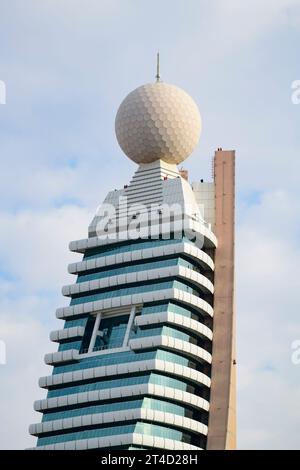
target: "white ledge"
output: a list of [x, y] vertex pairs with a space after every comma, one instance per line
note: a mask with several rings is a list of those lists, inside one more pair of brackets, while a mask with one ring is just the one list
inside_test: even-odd
[[52, 353], [49, 353], [45, 355], [44, 360], [47, 365], [53, 365], [74, 361], [79, 360], [80, 356], [78, 350], [76, 349], [71, 349], [64, 351], [60, 351]]
[[77, 327], [66, 328], [53, 331], [50, 334], [50, 340], [53, 342], [60, 342], [66, 340], [72, 339], [79, 338], [83, 337], [85, 329], [85, 328], [81, 326], [77, 326]]

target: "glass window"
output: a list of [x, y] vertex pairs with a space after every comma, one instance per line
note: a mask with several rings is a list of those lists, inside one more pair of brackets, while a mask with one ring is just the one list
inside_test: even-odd
[[179, 264], [178, 258], [170, 258], [159, 261], [153, 262], [146, 262], [144, 261], [138, 264], [131, 264], [128, 266], [123, 266], [118, 268], [104, 269], [98, 271], [93, 273], [81, 275], [78, 276], [77, 281], [78, 283], [91, 280], [113, 276], [121, 274], [125, 274], [133, 272], [137, 272], [146, 270], [157, 269], [164, 267], [171, 266]]
[[[63, 419], [71, 417], [82, 416], [92, 414], [96, 414], [110, 412], [120, 411], [122, 410], [139, 408], [144, 404], [142, 399], [135, 400], [118, 402], [100, 405], [95, 405], [82, 407], [69, 410], [65, 410], [56, 412], [44, 413], [42, 422], [45, 422], [59, 419]], [[148, 407], [150, 408], [150, 404]]]
[[188, 380], [183, 378], [179, 380], [171, 377], [152, 372], [152, 373], [143, 375], [123, 377], [110, 380], [106, 380], [90, 383], [86, 383], [79, 385], [71, 385], [66, 387], [53, 389], [49, 390], [48, 393], [47, 398], [69, 395], [73, 394], [106, 389], [111, 388], [122, 387], [147, 383], [155, 384], [180, 390], [194, 392], [195, 386], [190, 384]]
[[70, 320], [66, 320], [64, 326], [65, 329], [69, 328], [82, 326], [85, 327], [88, 319], [88, 315], [87, 315], [83, 318], [78, 318]]
[[87, 392], [91, 391], [102, 390], [111, 388], [122, 387], [140, 384], [149, 382], [150, 374], [138, 376], [118, 378], [111, 380], [106, 380], [90, 383], [86, 383], [79, 385], [72, 385], [65, 387], [56, 389], [52, 389], [48, 391], [47, 398], [50, 398], [72, 394]]
[[150, 304], [144, 304], [143, 308], [142, 309], [142, 315], [169, 311], [174, 313], [177, 314], [198, 320], [199, 320], [199, 317], [201, 321], [202, 317], [197, 311], [196, 311], [191, 307], [188, 309], [173, 303], [174, 302], [158, 302], [160, 303]]
[[79, 352], [79, 350], [81, 346], [82, 341], [80, 340], [78, 341], [71, 341], [63, 343], [60, 344], [58, 350], [59, 351], [64, 351], [72, 349], [77, 349]]
[[93, 351], [105, 349], [109, 349], [122, 347], [128, 323], [129, 315], [120, 315], [120, 316], [104, 318], [101, 320], [95, 344]]
[[170, 327], [165, 325], [159, 326], [147, 326], [142, 328], [138, 328], [132, 331], [130, 337], [131, 339], [143, 337], [156, 336], [162, 335], [178, 339], [195, 344], [201, 347], [204, 343], [202, 339], [198, 338], [193, 332], [187, 333], [178, 329], [174, 327]]
[[[183, 432], [179, 430], [174, 429], [170, 427], [158, 425], [140, 421], [136, 423], [135, 432], [137, 433], [156, 436], [173, 440], [189, 443], [197, 442], [197, 435], [192, 432]], [[199, 441], [199, 436], [198, 439]], [[195, 444], [198, 445], [200, 444]]]
[[53, 374], [67, 372], [84, 369], [116, 364], [129, 362], [140, 361], [151, 359], [155, 358], [156, 351], [151, 351], [136, 353], [133, 351], [128, 351], [124, 352], [120, 352], [93, 356], [82, 358], [79, 362], [60, 366], [55, 366], [53, 370]]
[[120, 426], [112, 426], [99, 429], [88, 430], [82, 431], [72, 432], [45, 437], [38, 438], [37, 446], [41, 446], [46, 445], [69, 441], [99, 437], [103, 437], [111, 435], [125, 434], [134, 432], [135, 424], [124, 424]]

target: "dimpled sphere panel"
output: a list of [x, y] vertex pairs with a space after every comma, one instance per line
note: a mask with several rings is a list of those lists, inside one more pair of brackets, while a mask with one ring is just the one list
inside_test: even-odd
[[191, 97], [184, 91], [176, 86], [160, 82], [143, 85], [128, 94], [121, 104], [116, 115], [115, 125], [116, 137], [121, 148], [130, 159], [139, 164], [152, 162], [159, 159], [171, 164], [178, 164], [187, 158], [193, 151], [198, 143], [201, 131], [201, 117], [197, 106]]

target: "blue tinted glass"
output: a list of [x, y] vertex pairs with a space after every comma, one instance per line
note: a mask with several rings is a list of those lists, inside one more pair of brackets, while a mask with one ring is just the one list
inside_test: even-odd
[[137, 272], [146, 270], [157, 269], [168, 266], [171, 266], [179, 264], [178, 258], [172, 258], [170, 259], [166, 259], [161, 261], [153, 262], [145, 262], [138, 264], [132, 264], [128, 266], [110, 269], [106, 269], [95, 273], [87, 274], [78, 276], [77, 281], [78, 283], [95, 279], [104, 278], [104, 277], [113, 276], [126, 273]]
[[153, 262], [152, 261], [148, 262], [144, 261], [143, 263], [135, 264], [130, 265], [117, 268], [112, 268], [103, 270], [88, 274], [84, 274], [78, 275], [77, 283], [103, 278], [110, 276], [120, 275], [121, 274], [156, 269], [178, 265], [186, 267], [190, 269], [198, 271], [198, 268], [193, 264], [182, 258], [170, 258], [159, 261]]
[[102, 319], [100, 323], [98, 335], [96, 339], [94, 350], [101, 349], [106, 349], [122, 347], [128, 323], [129, 315], [122, 315], [120, 316], [106, 318]]
[[145, 397], [143, 398], [127, 401], [117, 401], [113, 403], [95, 405], [83, 406], [79, 408], [44, 413], [42, 421], [44, 422], [53, 421], [59, 419], [64, 419], [72, 417], [83, 416], [93, 414], [121, 411], [124, 410], [140, 408], [144, 408], [166, 412], [182, 416], [186, 416], [186, 409], [182, 406], [163, 400], [161, 400], [154, 398]]
[[[63, 419], [71, 417], [82, 416], [92, 414], [97, 414], [102, 413], [119, 411], [129, 409], [133, 409], [140, 408], [144, 402], [141, 398], [137, 400], [126, 401], [120, 402], [116, 402], [108, 404], [87, 406], [79, 408], [68, 410], [61, 411], [50, 413], [44, 413], [42, 422], [45, 422], [59, 419]], [[147, 404], [147, 408], [151, 408], [150, 404]]]
[[166, 302], [154, 305], [145, 304], [142, 309], [142, 315], [168, 311], [185, 316], [191, 318], [195, 316], [197, 317], [200, 315], [196, 312], [192, 311], [192, 309], [188, 309], [177, 305], [172, 303], [173, 302]]
[[102, 355], [97, 355], [84, 358], [80, 359], [80, 361], [76, 363], [60, 366], [55, 366], [53, 370], [53, 374], [78, 370], [89, 368], [98, 367], [122, 363], [138, 361], [142, 360], [153, 359], [156, 353], [155, 351], [144, 352], [140, 353], [136, 353], [132, 351], [121, 352], [113, 353]]
[[59, 346], [58, 351], [64, 351], [72, 349], [77, 349], [79, 352], [79, 350], [81, 346], [82, 341], [80, 340], [78, 341], [72, 341], [64, 343], [61, 343]]
[[83, 384], [74, 386], [68, 386], [63, 388], [53, 389], [48, 391], [47, 398], [50, 398], [72, 394], [87, 392], [112, 388], [129, 386], [143, 383], [147, 383], [149, 379], [149, 375], [143, 375], [141, 376], [131, 377], [119, 378], [111, 380], [106, 380], [98, 382], [88, 383]]
[[111, 380], [107, 380], [91, 383], [87, 383], [73, 386], [71, 385], [66, 387], [48, 390], [47, 398], [50, 398], [72, 394], [101, 390], [112, 388], [130, 386], [149, 382], [149, 383], [177, 389], [187, 391], [189, 386], [187, 381], [183, 378], [180, 380], [155, 373], [151, 373], [150, 375], [144, 375], [132, 377], [119, 378]]
[[71, 299], [70, 305], [76, 305], [81, 303], [94, 301], [101, 300], [114, 297], [129, 295], [133, 295], [133, 294], [152, 291], [164, 289], [171, 288], [173, 284], [173, 280], [168, 282], [165, 282], [157, 284], [151, 284], [133, 287], [129, 287], [118, 289], [107, 289], [103, 292], [96, 294], [85, 295]]
[[187, 334], [174, 328], [166, 326], [160, 326], [151, 328], [148, 327], [143, 329], [139, 328], [135, 330], [131, 330], [130, 339], [133, 339], [142, 337], [157, 336], [162, 335], [172, 337], [183, 341], [190, 342], [191, 338], [194, 338], [195, 342], [199, 342], [198, 338], [193, 333]]
[[115, 364], [139, 361], [143, 361], [155, 358], [188, 366], [190, 366], [195, 363], [179, 355], [158, 349], [158, 350], [136, 353], [132, 351], [121, 353], [113, 353], [106, 355], [94, 356], [82, 359], [77, 363], [60, 366], [55, 366], [53, 370], [53, 374], [57, 374], [59, 373], [98, 367]]
[[84, 318], [79, 318], [70, 320], [66, 320], [64, 326], [65, 329], [74, 327], [81, 326], [85, 327], [88, 319], [88, 315]]
[[184, 407], [182, 406], [176, 405], [167, 401], [163, 400], [157, 400], [159, 399], [145, 397], [143, 400], [142, 407], [144, 408], [161, 411], [168, 413], [170, 413], [182, 416], [186, 416], [186, 411]]
[[156, 358], [162, 360], [169, 362], [171, 362], [182, 365], [188, 367], [196, 367], [196, 362], [176, 354], [167, 351], [158, 349], [157, 351]]
[[59, 443], [60, 442], [64, 442], [83, 439], [113, 435], [132, 433], [135, 427], [134, 423], [129, 425], [126, 425], [109, 427], [101, 429], [97, 429], [82, 431], [72, 432], [65, 434], [61, 434], [47, 437], [43, 437], [38, 439], [37, 446]]
[[137, 433], [156, 436], [166, 438], [173, 440], [182, 441], [188, 442], [193, 433], [186, 432], [182, 432], [168, 427], [142, 422], [137, 422], [135, 430], [136, 434]]
[[168, 387], [178, 389], [183, 391], [187, 391], [189, 387], [188, 382], [183, 378], [180, 380], [165, 376], [154, 373], [151, 373], [149, 383], [160, 385], [166, 387]]

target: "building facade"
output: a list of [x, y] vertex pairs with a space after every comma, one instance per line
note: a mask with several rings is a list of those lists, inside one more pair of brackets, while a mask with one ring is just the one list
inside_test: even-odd
[[217, 149], [213, 162], [213, 181], [189, 183], [187, 174], [176, 166], [192, 152], [199, 138], [201, 125], [199, 113], [190, 97], [176, 87], [162, 83], [158, 78], [157, 83], [141, 87], [130, 94], [121, 105], [116, 118], [116, 133], [121, 149], [139, 165], [131, 181], [123, 189], [110, 192], [89, 226], [88, 238], [70, 243], [70, 250], [83, 255], [82, 261], [69, 265], [69, 272], [77, 276], [75, 284], [63, 286], [63, 295], [70, 297], [70, 306], [57, 309], [56, 317], [64, 321], [63, 329], [51, 332], [50, 339], [59, 344], [58, 351], [45, 355], [45, 362], [53, 367], [52, 375], [40, 378], [39, 385], [48, 391], [47, 398], [34, 402], [34, 409], [42, 413], [42, 422], [30, 425], [30, 433], [38, 438], [36, 449], [167, 449], [172, 450], [235, 449], [235, 363], [234, 272], [234, 182], [235, 152]]

